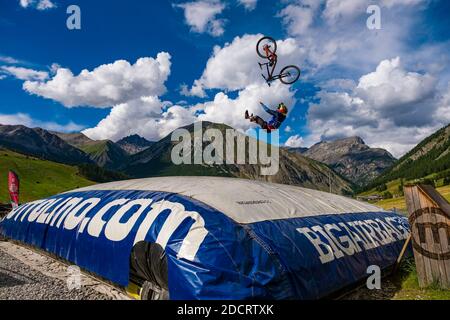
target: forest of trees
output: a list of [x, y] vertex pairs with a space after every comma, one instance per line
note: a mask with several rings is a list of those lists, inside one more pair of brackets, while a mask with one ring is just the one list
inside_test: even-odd
[[96, 165], [86, 164], [82, 164], [77, 166], [80, 175], [90, 180], [95, 182], [102, 183], [121, 180], [126, 180], [130, 178], [130, 177], [124, 174], [119, 172], [111, 171], [107, 170]]
[[[423, 156], [413, 161], [410, 157], [413, 155], [429, 143], [443, 135], [445, 135], [445, 131], [449, 127], [447, 126], [426, 139], [404, 156], [391, 168], [376, 179], [364, 188], [364, 191], [375, 188], [379, 188], [384, 184], [395, 179], [402, 178], [409, 181], [423, 178], [433, 173], [437, 173], [436, 177], [434, 177], [434, 180], [443, 179], [445, 184], [450, 183], [450, 139], [448, 139], [439, 146], [436, 146], [430, 150]], [[431, 183], [433, 181], [427, 181]]]

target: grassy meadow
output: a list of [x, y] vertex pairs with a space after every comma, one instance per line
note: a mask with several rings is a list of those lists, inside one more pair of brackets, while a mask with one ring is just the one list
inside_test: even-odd
[[95, 183], [79, 175], [78, 170], [76, 167], [39, 159], [5, 150], [0, 150], [0, 203], [9, 203], [9, 195], [7, 185], [8, 171], [12, 170], [16, 172], [20, 179], [20, 200], [22, 203], [50, 196], [77, 188], [94, 184]]

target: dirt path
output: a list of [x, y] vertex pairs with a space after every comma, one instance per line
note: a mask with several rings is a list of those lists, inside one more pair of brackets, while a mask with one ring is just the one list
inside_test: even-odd
[[17, 300], [22, 299], [31, 300], [93, 300], [130, 299], [127, 295], [119, 290], [94, 279], [82, 273], [80, 275], [80, 288], [69, 290], [68, 280], [69, 274], [67, 265], [44, 255], [39, 254], [29, 249], [14, 244], [10, 242], [0, 242], [0, 299]]

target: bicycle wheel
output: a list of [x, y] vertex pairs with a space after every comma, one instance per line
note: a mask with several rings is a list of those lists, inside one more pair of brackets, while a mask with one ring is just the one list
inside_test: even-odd
[[262, 49], [267, 45], [268, 45], [273, 54], [274, 53], [275, 53], [277, 49], [277, 45], [275, 40], [273, 38], [269, 37], [262, 37], [258, 42], [256, 48], [257, 54], [262, 58], [266, 59], [268, 58], [265, 51]]
[[299, 78], [301, 74], [301, 69], [296, 66], [292, 65], [286, 67], [281, 70], [280, 75], [280, 81], [285, 84], [292, 84], [296, 82]]

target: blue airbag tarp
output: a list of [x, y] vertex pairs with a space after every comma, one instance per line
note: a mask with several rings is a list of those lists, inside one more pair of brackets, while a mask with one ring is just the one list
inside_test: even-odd
[[130, 254], [135, 243], [142, 241], [158, 243], [165, 249], [168, 261], [169, 294], [171, 299], [314, 299], [326, 296], [366, 277], [368, 265], [376, 265], [383, 269], [395, 263], [409, 231], [407, 219], [394, 213], [382, 212], [327, 214], [241, 224], [235, 222], [222, 213], [196, 200], [173, 193], [144, 191], [105, 191], [72, 192], [23, 205], [9, 214], [0, 224], [0, 232], [5, 236], [45, 250], [119, 285], [127, 286], [130, 272]]

